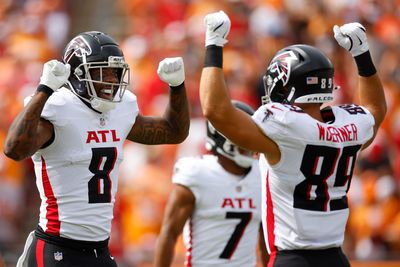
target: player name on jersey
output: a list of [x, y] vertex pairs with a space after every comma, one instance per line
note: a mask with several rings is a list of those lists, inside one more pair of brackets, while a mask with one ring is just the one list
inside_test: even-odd
[[319, 140], [325, 141], [329, 141], [338, 143], [340, 142], [357, 141], [358, 139], [358, 130], [356, 125], [352, 123], [350, 124], [345, 125], [341, 127], [328, 126], [324, 126], [318, 123], [317, 124], [319, 131]]
[[253, 200], [252, 198], [224, 198], [222, 203], [221, 208], [225, 208], [225, 207], [241, 209], [243, 208], [248, 209], [254, 209], [258, 208], [254, 205]]
[[100, 130], [96, 131], [87, 131], [87, 136], [86, 143], [91, 143], [92, 141], [96, 143], [105, 143], [110, 141], [112, 142], [116, 142], [120, 141], [120, 138], [118, 137], [117, 136], [116, 130]]

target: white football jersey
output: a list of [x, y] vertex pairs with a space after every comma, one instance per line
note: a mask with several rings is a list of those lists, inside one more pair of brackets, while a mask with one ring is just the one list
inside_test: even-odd
[[41, 117], [51, 122], [54, 126], [55, 138], [52, 144], [45, 148], [37, 151], [32, 157], [34, 164], [36, 176], [36, 183], [41, 197], [40, 216], [39, 224], [46, 233], [72, 239], [90, 241], [101, 241], [109, 237], [113, 215], [113, 209], [117, 187], [117, 181], [119, 166], [123, 158], [122, 146], [135, 121], [138, 111], [138, 107], [135, 95], [129, 91], [125, 92], [122, 102], [116, 104], [116, 108], [109, 112], [101, 114], [92, 110], [67, 88], [61, 88], [48, 99], [42, 112]]
[[259, 108], [253, 116], [254, 120], [265, 134], [277, 143], [281, 152], [281, 161], [270, 167], [263, 154], [259, 161], [262, 180], [263, 198], [263, 223], [265, 239], [270, 251], [279, 250], [304, 249], [321, 249], [342, 246], [345, 228], [349, 214], [346, 194], [349, 188], [357, 155], [362, 147], [373, 135], [374, 118], [366, 108], [355, 105], [345, 105], [332, 107], [335, 121], [328, 123], [323, 123], [314, 119], [297, 107], [275, 103], [270, 103]]
[[187, 251], [186, 266], [235, 266], [239, 267], [256, 266], [256, 251], [259, 229], [261, 222], [261, 183], [259, 169], [255, 160], [250, 172], [244, 177], [234, 175], [226, 171], [217, 161], [217, 157], [210, 155], [206, 155], [201, 158], [182, 158], [175, 164], [173, 179], [173, 183], [182, 185], [191, 190], [195, 197], [195, 209], [190, 219], [186, 222], [183, 233], [184, 241]]

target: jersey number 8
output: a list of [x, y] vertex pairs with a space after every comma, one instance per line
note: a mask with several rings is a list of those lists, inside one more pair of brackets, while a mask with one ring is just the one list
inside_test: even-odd
[[107, 203], [111, 202], [111, 194], [112, 184], [109, 173], [113, 170], [117, 156], [117, 149], [114, 147], [105, 147], [103, 148], [92, 148], [92, 158], [89, 166], [89, 170], [95, 175], [89, 180], [88, 187], [88, 193], [89, 203]]

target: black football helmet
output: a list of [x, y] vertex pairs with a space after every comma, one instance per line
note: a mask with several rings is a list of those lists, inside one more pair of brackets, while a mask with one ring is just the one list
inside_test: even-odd
[[[71, 65], [71, 74], [69, 78], [69, 85], [74, 93], [82, 99], [90, 103], [92, 107], [101, 112], [107, 111], [113, 108], [116, 102], [120, 102], [126, 89], [129, 84], [129, 66], [125, 61], [123, 53], [117, 42], [105, 33], [94, 31], [81, 33], [72, 39], [64, 49], [63, 58], [63, 62]], [[118, 82], [114, 83], [103, 81], [102, 74], [104, 68], [111, 68], [117, 71], [118, 78]], [[112, 100], [101, 98], [97, 95], [94, 84], [103, 84], [114, 95]], [[92, 79], [91, 70], [98, 69], [100, 74], [100, 78], [96, 80]]]
[[330, 60], [318, 49], [309, 45], [297, 44], [285, 48], [277, 52], [269, 65], [266, 73], [263, 77], [265, 95], [262, 99], [263, 104], [270, 102], [277, 102], [289, 104], [298, 103], [324, 103], [333, 100], [332, 92], [334, 87], [333, 82], [334, 69]]
[[[214, 153], [217, 153], [226, 157], [233, 161], [239, 166], [243, 168], [249, 168], [254, 160], [253, 156], [254, 153], [243, 154], [239, 152], [239, 147], [234, 144], [228, 139], [214, 128], [212, 124], [208, 121], [206, 122], [207, 128], [206, 149]], [[250, 106], [240, 101], [232, 100], [232, 104], [237, 108], [245, 112], [250, 115], [253, 115], [254, 111]]]

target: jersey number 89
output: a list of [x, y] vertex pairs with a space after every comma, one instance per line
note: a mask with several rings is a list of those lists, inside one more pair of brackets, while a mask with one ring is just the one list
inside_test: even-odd
[[[348, 208], [347, 198], [346, 194], [349, 189], [357, 154], [362, 145], [347, 146], [342, 149], [333, 147], [312, 145], [307, 145], [303, 157], [300, 169], [306, 179], [296, 186], [294, 192], [294, 208], [316, 211], [340, 210]], [[343, 195], [330, 200], [328, 180], [335, 172], [333, 187], [344, 187], [347, 183], [347, 187]]]

